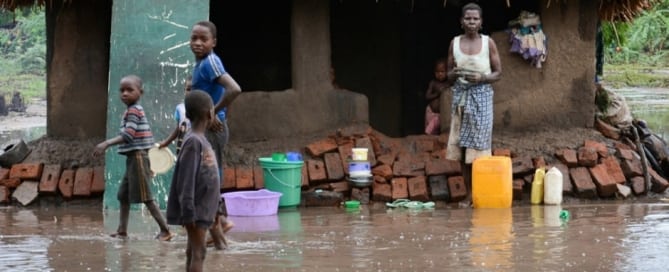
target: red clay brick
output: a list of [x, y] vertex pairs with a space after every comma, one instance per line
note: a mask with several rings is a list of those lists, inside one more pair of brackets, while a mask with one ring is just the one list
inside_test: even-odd
[[563, 150], [558, 150], [555, 155], [561, 162], [565, 164], [570, 168], [578, 166], [578, 159], [576, 151], [575, 151], [571, 149], [561, 149]]
[[369, 137], [364, 137], [360, 138], [357, 138], [355, 142], [355, 147], [362, 148], [367, 148], [368, 150], [368, 159], [369, 161], [371, 166], [375, 166], [377, 163], [376, 161], [376, 157], [372, 143]]
[[617, 158], [612, 156], [608, 157], [604, 158], [603, 157], [602, 162], [606, 167], [608, 174], [612, 177], [615, 182], [621, 184], [625, 184], [627, 180], [619, 163]]
[[384, 154], [377, 157], [378, 163], [381, 164], [387, 165], [392, 167], [395, 161], [395, 155], [393, 154]]
[[66, 169], [68, 170], [64, 170], [60, 177], [59, 183], [58, 187], [61, 194], [64, 198], [71, 198], [73, 194], [73, 190], [75, 175], [75, 171], [70, 169]]
[[237, 189], [249, 189], [254, 188], [253, 177], [253, 168], [250, 166], [243, 166], [241, 165], [236, 167], [235, 172], [235, 178], [236, 182], [235, 183]]
[[373, 177], [374, 182], [377, 183], [388, 183], [388, 180], [381, 176], [375, 175]]
[[229, 165], [224, 167], [223, 176], [221, 182], [221, 190], [226, 189], [235, 189], [236, 187], [236, 167], [234, 166]]
[[335, 150], [339, 147], [338, 146], [335, 140], [331, 138], [326, 138], [321, 140], [320, 140], [310, 144], [306, 146], [306, 150], [308, 154], [314, 157], [319, 157], [325, 153], [328, 152]]
[[445, 175], [448, 170], [448, 168], [446, 160], [438, 160], [434, 159], [426, 162], [425, 167], [425, 171], [426, 175], [430, 176], [437, 175]]
[[319, 181], [326, 180], [327, 176], [324, 163], [322, 160], [318, 159], [311, 159], [306, 161], [309, 178], [310, 181]]
[[502, 156], [511, 157], [511, 150], [509, 149], [497, 148], [492, 150], [492, 154], [495, 156]]
[[629, 160], [631, 160], [640, 159], [640, 158], [636, 152], [630, 149], [627, 149], [617, 148], [616, 151], [617, 156], [622, 159]]
[[408, 176], [408, 177], [424, 175], [425, 164], [423, 162], [403, 161], [398, 161], [394, 163], [393, 171], [393, 175], [396, 176]]
[[406, 151], [402, 151], [397, 154], [396, 162], [397, 161], [404, 161], [402, 162], [410, 161], [414, 159], [414, 155], [410, 152]]
[[614, 196], [617, 190], [616, 183], [611, 176], [607, 172], [607, 167], [603, 164], [599, 164], [595, 166], [588, 169], [589, 170], [595, 184], [596, 184], [598, 193], [600, 197], [607, 197]]
[[414, 156], [414, 161], [419, 161], [425, 163], [432, 160], [432, 157], [430, 153], [426, 152], [419, 152], [421, 153], [416, 153]]
[[514, 175], [521, 175], [534, 172], [534, 166], [531, 158], [527, 156], [518, 156], [520, 157], [513, 158], [512, 161], [512, 171]]
[[352, 154], [353, 142], [338, 146], [338, 150], [339, 154], [342, 161], [343, 169], [345, 174], [349, 174], [349, 168], [347, 167], [349, 162], [352, 160]]
[[597, 164], [598, 160], [598, 156], [597, 152], [594, 148], [588, 147], [581, 147], [578, 151], [578, 164], [581, 166], [589, 167], [593, 167]]
[[646, 193], [646, 186], [644, 177], [638, 176], [637, 176], [630, 179], [631, 186], [632, 190], [635, 195], [641, 195]]
[[92, 182], [93, 176], [93, 168], [80, 168], [76, 170], [74, 183], [73, 188], [73, 196], [90, 196], [91, 192], [90, 190]]
[[598, 118], [595, 118], [595, 128], [606, 137], [610, 138], [615, 140], [620, 139], [620, 129], [614, 127], [606, 123]]
[[627, 178], [630, 178], [638, 176], [643, 176], [643, 170], [642, 165], [640, 159], [635, 159], [633, 160], [622, 160], [621, 164], [620, 165], [622, 170], [624, 174]]
[[591, 140], [585, 140], [584, 145], [586, 147], [590, 147], [595, 149], [601, 158], [605, 158], [609, 156], [609, 152], [607, 147], [606, 144], [597, 141]]
[[387, 202], [392, 201], [392, 192], [391, 185], [387, 183], [382, 183], [374, 182], [372, 188], [372, 198], [374, 201]]
[[329, 180], [340, 180], [344, 178], [344, 172], [341, 159], [338, 153], [325, 153], [324, 156], [324, 160], [327, 176]]
[[372, 169], [372, 173], [373, 175], [377, 175], [382, 177], [386, 180], [389, 180], [393, 178], [393, 171], [391, 167], [387, 165], [383, 164], [381, 164], [373, 168]]
[[547, 165], [543, 156], [538, 156], [540, 157], [532, 158], [533, 165], [535, 169], [538, 168], [544, 167], [544, 169]]
[[301, 168], [301, 186], [303, 187], [307, 187], [309, 186], [309, 182], [307, 170], [307, 167], [303, 164]]
[[432, 158], [439, 159], [446, 159], [447, 151], [445, 148], [443, 148], [432, 152], [431, 154]]
[[427, 185], [425, 176], [421, 176], [417, 177], [409, 178], [407, 182], [408, 184], [409, 197], [411, 200], [424, 201], [429, 201], [430, 199], [428, 193]]
[[329, 184], [329, 188], [330, 187], [332, 191], [339, 192], [345, 195], [347, 195], [350, 193], [350, 189], [349, 184], [347, 181], [340, 181], [338, 182], [334, 182]]
[[462, 175], [462, 165], [460, 161], [454, 160], [446, 160], [445, 162], [447, 167], [447, 171], [444, 173], [448, 176], [457, 176]]
[[518, 200], [522, 200], [523, 188], [524, 184], [524, 180], [522, 179], [514, 179], [513, 182], [513, 199]]
[[651, 190], [656, 193], [663, 193], [669, 186], [669, 184], [666, 179], [665, 179], [656, 172], [651, 168], [648, 169], [648, 170], [650, 174], [652, 186], [651, 184]]
[[455, 202], [461, 201], [467, 197], [467, 189], [464, 180], [465, 179], [461, 176], [452, 176], [454, 177], [449, 177], [448, 180], [447, 179], [450, 195], [450, 201]]
[[366, 188], [352, 188], [351, 191], [351, 199], [353, 200], [357, 200], [362, 204], [368, 204], [370, 199], [370, 190], [367, 186]]
[[417, 153], [422, 152], [426, 152], [431, 153], [434, 149], [435, 143], [434, 145], [434, 140], [430, 139], [421, 139], [415, 141], [415, 149]]
[[254, 187], [255, 189], [259, 189], [264, 188], [264, 175], [262, 167], [258, 165], [254, 165], [253, 168]]
[[0, 180], [1, 180], [9, 178], [10, 169], [4, 168], [0, 168]]
[[443, 200], [447, 201], [450, 198], [449, 195], [447, 177], [446, 175], [438, 175], [436, 176], [429, 176], [428, 179], [430, 189], [431, 193], [431, 200]]
[[360, 137], [365, 136], [373, 132], [372, 128], [369, 125], [365, 124], [358, 124], [356, 125], [351, 125], [337, 129], [336, 134], [340, 137]]
[[104, 192], [105, 188], [105, 184], [104, 167], [100, 166], [93, 168], [93, 178], [91, 186], [91, 194], [100, 194]]
[[627, 144], [619, 141], [614, 141], [613, 146], [617, 149], [615, 150], [621, 149], [632, 150], [634, 149]]
[[39, 186], [39, 193], [53, 194], [57, 193], [58, 187], [58, 183], [60, 178], [61, 166], [60, 164], [55, 164], [49, 165], [44, 166]]
[[10, 178], [19, 178], [23, 180], [34, 180], [36, 181], [40, 179], [42, 171], [43, 165], [42, 163], [24, 163], [22, 164], [16, 164], [11, 167], [10, 174]]
[[11, 202], [10, 193], [10, 189], [5, 186], [1, 186], [0, 184], [0, 203], [5, 204], [9, 203]]
[[406, 199], [409, 197], [408, 190], [408, 182], [406, 178], [401, 177], [399, 178], [394, 178], [391, 180], [392, 190], [392, 199], [396, 200], [397, 199]]
[[585, 198], [593, 198], [597, 195], [596, 186], [592, 180], [592, 178], [587, 168], [582, 167], [569, 168], [569, 173], [574, 183], [574, 192], [578, 197]]
[[7, 178], [9, 179], [0, 180], [0, 186], [4, 186], [8, 188], [13, 189], [17, 188], [22, 182], [20, 178]]
[[565, 165], [561, 163], [557, 163], [553, 166], [555, 167], [560, 171], [563, 177], [563, 195], [573, 195], [574, 190], [573, 187], [574, 187], [569, 173], [569, 168]]

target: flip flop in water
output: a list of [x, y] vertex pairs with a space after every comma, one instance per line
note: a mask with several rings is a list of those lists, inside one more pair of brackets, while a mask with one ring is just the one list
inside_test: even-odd
[[171, 240], [175, 235], [175, 234], [170, 232], [164, 233], [160, 232], [162, 233], [157, 234], [155, 238], [156, 239], [166, 242]]
[[128, 237], [126, 232], [118, 232], [110, 234], [110, 237], [124, 239]]
[[386, 203], [387, 208], [388, 207], [395, 208], [401, 208], [420, 209], [430, 209], [434, 208], [435, 204], [436, 203], [432, 202], [411, 201], [408, 199], [398, 199], [391, 203]]

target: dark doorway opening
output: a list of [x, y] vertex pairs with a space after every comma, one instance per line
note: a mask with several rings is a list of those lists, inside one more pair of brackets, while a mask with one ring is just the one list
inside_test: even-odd
[[[461, 33], [460, 20], [462, 6], [470, 1], [447, 1], [444, 7], [444, 0], [414, 1], [410, 0], [392, 1], [361, 0], [357, 1], [338, 1], [331, 1], [331, 30], [332, 64], [340, 87], [367, 95], [369, 102], [369, 112], [370, 123], [374, 128], [388, 135], [397, 137], [414, 134], [422, 134], [424, 130], [425, 94], [429, 81], [433, 78], [434, 63], [437, 59], [447, 57], [449, 44], [452, 38]], [[511, 7], [507, 7], [505, 1], [488, 1], [479, 3], [483, 10], [483, 34], [506, 30], [508, 22], [518, 16], [521, 10], [536, 12], [540, 9], [539, 1], [513, 2]]]
[[292, 88], [291, 63], [291, 15], [292, 1], [260, 1], [256, 0], [242, 1], [210, 1], [210, 20], [217, 25], [217, 44], [215, 51], [221, 58], [225, 67], [240, 85], [244, 91], [276, 91]]

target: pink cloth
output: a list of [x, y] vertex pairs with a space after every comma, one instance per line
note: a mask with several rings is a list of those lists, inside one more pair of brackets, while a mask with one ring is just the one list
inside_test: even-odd
[[436, 135], [440, 134], [440, 122], [439, 113], [434, 113], [431, 109], [429, 105], [426, 107], [425, 116], [425, 133], [429, 135]]

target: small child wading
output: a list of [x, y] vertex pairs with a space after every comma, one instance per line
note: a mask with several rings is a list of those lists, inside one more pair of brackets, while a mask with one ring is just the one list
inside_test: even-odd
[[214, 151], [204, 135], [213, 118], [213, 105], [210, 96], [201, 91], [195, 90], [186, 96], [185, 103], [186, 115], [191, 121], [191, 129], [185, 136], [181, 151], [178, 156], [169, 193], [167, 209], [167, 215], [168, 223], [174, 225], [181, 225], [186, 228], [188, 239], [186, 254], [186, 271], [201, 271], [206, 254], [206, 231], [216, 224], [215, 220], [220, 200], [220, 179], [218, 165]]
[[126, 171], [118, 191], [117, 196], [120, 203], [120, 216], [119, 225], [116, 232], [110, 235], [113, 237], [126, 238], [130, 206], [131, 203], [144, 203], [159, 226], [161, 232], [155, 237], [162, 241], [169, 241], [174, 236], [170, 231], [152, 195], [149, 185], [153, 175], [151, 171], [147, 152], [154, 144], [153, 136], [146, 116], [142, 106], [138, 103], [143, 93], [142, 82], [140, 78], [133, 75], [122, 77], [120, 84], [120, 97], [123, 103], [127, 105], [127, 109], [123, 115], [119, 136], [104, 141], [96, 146], [93, 153], [94, 158], [103, 155], [108, 147], [119, 144], [118, 152], [126, 157]]

